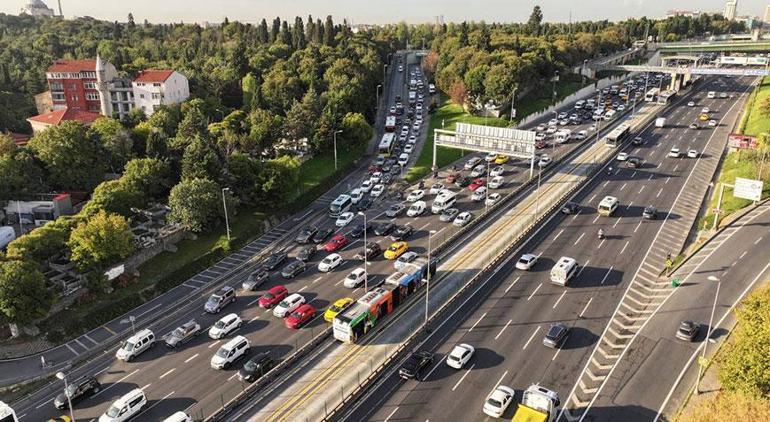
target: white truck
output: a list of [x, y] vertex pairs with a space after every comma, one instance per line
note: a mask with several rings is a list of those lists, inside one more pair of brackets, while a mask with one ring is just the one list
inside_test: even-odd
[[16, 415], [16, 414], [12, 408], [4, 402], [0, 401], [0, 422], [18, 422], [19, 420]]
[[666, 118], [662, 117], [658, 117], [655, 121], [655, 127], [657, 128], [661, 128], [665, 127], [666, 122]]
[[7, 226], [0, 226], [0, 249], [4, 248], [11, 242], [16, 238], [15, 232], [13, 227]]
[[522, 402], [520, 403], [514, 416], [511, 422], [554, 422], [559, 415], [556, 410], [560, 403], [557, 392], [542, 387], [536, 384], [532, 384], [528, 389], [523, 392]]

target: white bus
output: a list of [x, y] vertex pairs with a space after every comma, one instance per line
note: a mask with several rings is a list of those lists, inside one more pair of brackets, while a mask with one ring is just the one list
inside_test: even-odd
[[431, 209], [432, 214], [438, 214], [450, 208], [455, 204], [456, 200], [456, 192], [446, 189], [445, 189], [437, 196], [432, 204]]
[[349, 211], [353, 204], [352, 199], [349, 195], [345, 194], [340, 194], [330, 205], [329, 216], [333, 218], [337, 218], [343, 213]]
[[620, 144], [629, 136], [630, 132], [630, 124], [626, 123], [621, 123], [608, 134], [604, 138], [605, 145], [609, 147], [616, 147]]
[[656, 101], [658, 95], [660, 91], [659, 88], [651, 88], [645, 95], [644, 101], [651, 102]]
[[4, 402], [0, 401], [0, 422], [19, 422], [19, 420], [16, 415], [16, 414], [12, 408]]
[[395, 130], [396, 124], [396, 117], [394, 116], [388, 116], [386, 117], [385, 126], [385, 130], [388, 132], [392, 132]]
[[378, 148], [378, 154], [381, 156], [389, 156], [391, 153], [395, 144], [395, 133], [385, 133], [381, 139]]
[[410, 104], [414, 104], [416, 101], [417, 96], [416, 91], [410, 90], [408, 96], [408, 100]]
[[676, 93], [676, 92], [671, 90], [667, 90], [662, 92], [658, 95], [657, 102], [657, 104], [661, 105], [665, 105], [669, 103], [670, 98], [674, 97]]

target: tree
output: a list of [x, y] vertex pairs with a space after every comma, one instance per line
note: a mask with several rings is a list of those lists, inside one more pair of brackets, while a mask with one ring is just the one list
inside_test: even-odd
[[121, 179], [102, 182], [95, 188], [90, 200], [83, 209], [82, 213], [86, 216], [92, 216], [103, 210], [111, 213], [115, 213], [129, 218], [132, 214], [131, 208], [138, 207], [142, 207], [147, 204], [142, 191], [136, 190], [132, 185], [126, 185]]
[[67, 243], [72, 253], [71, 258], [80, 272], [88, 272], [93, 271], [99, 273], [106, 269], [109, 265], [113, 264], [127, 257], [133, 252], [132, 235], [128, 222], [123, 216], [101, 210], [86, 221], [80, 224], [73, 230]]
[[266, 163], [258, 178], [259, 194], [261, 202], [266, 206], [278, 206], [288, 199], [291, 195], [297, 191], [297, 185], [299, 181], [299, 162], [297, 158], [289, 156], [281, 156]]
[[0, 199], [8, 199], [13, 198], [20, 199], [29, 198], [38, 193], [45, 192], [49, 190], [45, 182], [42, 168], [40, 164], [28, 150], [24, 149], [19, 149], [13, 153], [0, 154]]
[[46, 286], [45, 278], [37, 264], [29, 261], [15, 260], [0, 261], [0, 313], [10, 322], [16, 324], [28, 324], [47, 315], [53, 302], [53, 296]]
[[13, 139], [9, 136], [3, 133], [0, 133], [0, 156], [10, 155], [14, 155], [18, 148]]
[[257, 155], [271, 146], [272, 142], [280, 136], [282, 125], [282, 119], [276, 114], [268, 110], [262, 109], [255, 109], [248, 115], [250, 129], [249, 134], [246, 140], [248, 143], [242, 146], [241, 151], [249, 153], [253, 155]]
[[467, 22], [463, 21], [460, 25], [459, 44], [460, 47], [464, 47], [468, 46], [468, 26]]
[[541, 9], [539, 5], [535, 5], [526, 25], [527, 31], [531, 34], [536, 36], [540, 35], [541, 31], [541, 25], [543, 18], [543, 14]]
[[200, 102], [187, 108], [186, 112], [183, 113], [184, 116], [178, 126], [176, 135], [169, 146], [175, 149], [184, 149], [196, 138], [204, 138], [208, 137], [208, 121], [203, 112], [202, 105]]
[[106, 170], [104, 151], [99, 143], [93, 136], [89, 136], [87, 129], [82, 123], [75, 121], [65, 121], [58, 126], [52, 127], [34, 136], [28, 144], [42, 162], [49, 175], [48, 179], [53, 188], [61, 190], [91, 191], [101, 180]]
[[303, 21], [301, 17], [297, 16], [295, 18], [295, 22], [292, 28], [292, 40], [291, 44], [295, 50], [299, 50], [304, 49], [306, 45], [306, 41]]
[[259, 164], [247, 155], [239, 152], [236, 152], [227, 157], [227, 164], [228, 186], [232, 188], [235, 194], [248, 201], [252, 198], [257, 188], [256, 182], [259, 171]]
[[466, 103], [468, 95], [468, 91], [465, 87], [465, 84], [461, 81], [456, 81], [450, 86], [448, 94], [453, 102], [459, 105], [464, 106]]
[[722, 391], [708, 398], [696, 401], [693, 406], [688, 406], [687, 409], [677, 420], [681, 422], [712, 422], [735, 421], [765, 421], [770, 420], [770, 402], [767, 398], [755, 396], [740, 392], [732, 392]]
[[207, 179], [196, 178], [184, 180], [172, 188], [169, 197], [169, 205], [171, 209], [169, 220], [180, 224], [184, 227], [196, 233], [207, 231], [223, 216], [220, 187], [217, 183]]
[[480, 25], [481, 26], [479, 34], [477, 39], [476, 46], [477, 50], [487, 51], [487, 52], [491, 51], [491, 36], [490, 31], [486, 23], [482, 21]]
[[327, 15], [326, 22], [324, 26], [323, 39], [323, 43], [329, 46], [334, 46], [334, 27], [333, 20], [331, 15]]
[[207, 178], [213, 180], [218, 180], [221, 170], [221, 164], [218, 156], [216, 152], [207, 141], [199, 137], [195, 137], [190, 144], [186, 147], [181, 162], [182, 168], [181, 179]]
[[368, 123], [362, 114], [358, 113], [348, 112], [344, 117], [342, 121], [342, 134], [344, 139], [348, 140], [350, 144], [358, 144], [358, 145], [367, 143], [372, 137], [374, 132], [372, 127]]
[[132, 156], [133, 140], [130, 133], [121, 123], [114, 119], [106, 117], [101, 117], [92, 123], [89, 130], [100, 142], [102, 146], [109, 154], [109, 161], [110, 167], [113, 172], [119, 171]]
[[761, 115], [766, 118], [770, 118], [770, 97], [766, 98], [761, 102], [759, 107]]
[[126, 187], [143, 193], [149, 200], [159, 200], [165, 197], [172, 185], [170, 165], [167, 162], [156, 158], [143, 158], [139, 159], [133, 159], [126, 164], [123, 174], [120, 180]]
[[63, 250], [70, 232], [76, 223], [72, 218], [66, 217], [59, 217], [58, 219], [17, 238], [7, 245], [7, 257], [11, 259], [16, 259], [36, 262], [40, 264]]
[[489, 65], [480, 65], [472, 68], [465, 75], [464, 80], [464, 84], [467, 90], [468, 95], [474, 99], [481, 99], [481, 97], [485, 92], [485, 82], [489, 69]]
[[249, 72], [244, 76], [242, 80], [243, 102], [243, 108], [248, 111], [256, 107], [258, 103], [259, 84], [253, 74]]

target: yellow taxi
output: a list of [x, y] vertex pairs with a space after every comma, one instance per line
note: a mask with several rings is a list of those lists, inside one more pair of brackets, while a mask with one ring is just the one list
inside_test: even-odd
[[391, 244], [389, 248], [384, 252], [384, 258], [389, 260], [393, 260], [398, 259], [401, 255], [407, 251], [408, 247], [408, 243], [405, 241], [398, 241]]
[[343, 310], [355, 301], [351, 298], [342, 298], [337, 300], [325, 311], [324, 316], [324, 320], [328, 322], [332, 322], [335, 316], [336, 316]]
[[56, 418], [50, 419], [46, 422], [71, 422], [71, 420], [69, 416], [63, 415], [61, 416]]
[[509, 156], [507, 155], [502, 154], [498, 154], [494, 160], [495, 164], [503, 164], [509, 161]]
[[699, 120], [704, 121], [708, 121], [710, 118], [708, 114], [704, 113], [699, 116]]

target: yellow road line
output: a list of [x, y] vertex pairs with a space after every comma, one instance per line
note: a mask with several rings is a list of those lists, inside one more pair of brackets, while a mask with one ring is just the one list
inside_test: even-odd
[[100, 326], [103, 328], [107, 331], [114, 335], [118, 334], [106, 326], [104, 325]]

